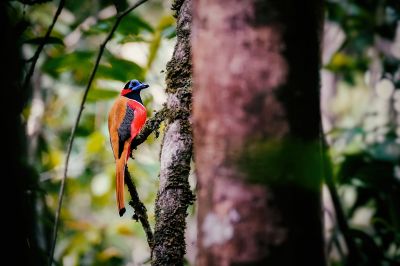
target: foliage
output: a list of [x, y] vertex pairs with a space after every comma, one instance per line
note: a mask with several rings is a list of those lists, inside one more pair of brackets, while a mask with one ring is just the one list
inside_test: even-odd
[[[336, 96], [330, 103], [333, 126], [327, 134], [335, 164], [336, 180], [351, 228], [351, 234], [357, 245], [361, 256], [356, 265], [397, 265], [400, 260], [400, 163], [400, 54], [400, 10], [398, 1], [328, 1], [326, 5], [327, 20], [338, 25], [346, 38], [324, 67], [337, 79]], [[330, 259], [339, 263], [344, 263], [346, 259], [335, 256], [333, 251]]]
[[[351, 229], [351, 233], [362, 255], [359, 259], [359, 265], [395, 265], [400, 259], [400, 49], [400, 2], [396, 0], [327, 0], [326, 5], [326, 22], [334, 24], [345, 38], [324, 63], [324, 70], [335, 78], [333, 97], [329, 102], [330, 127], [326, 133], [334, 163], [336, 181]], [[132, 215], [130, 208], [123, 218], [119, 218], [115, 205], [114, 163], [108, 140], [106, 117], [112, 101], [126, 81], [133, 78], [147, 81], [152, 87], [142, 94], [150, 116], [160, 107], [165, 99], [163, 70], [171, 55], [176, 33], [173, 16], [167, 1], [153, 0], [124, 18], [106, 49], [88, 97], [73, 148], [59, 236], [56, 249], [56, 261], [63, 265], [124, 265], [128, 262], [138, 264], [148, 259], [149, 253], [142, 228], [128, 217]], [[29, 104], [22, 114], [27, 130], [29, 159], [41, 181], [31, 189], [38, 200], [38, 240], [44, 254], [48, 251], [66, 148], [71, 128], [78, 111], [81, 95], [91, 72], [99, 46], [109, 31], [117, 12], [132, 4], [131, 0], [100, 0], [88, 1], [68, 0], [42, 53], [32, 80], [32, 93]], [[38, 0], [9, 1], [8, 10], [14, 20], [15, 32], [18, 36], [26, 68], [52, 19], [58, 1]], [[155, 223], [153, 206], [157, 185], [159, 141], [152, 137], [134, 152], [135, 160], [128, 165], [141, 197], [149, 211], [150, 223]], [[329, 259], [332, 265], [345, 265], [346, 255], [340, 255], [345, 248], [340, 243], [340, 237], [333, 228], [329, 241], [337, 243], [334, 249], [329, 250]], [[293, 163], [301, 150], [291, 145], [289, 149], [293, 155]]]
[[[143, 230], [139, 224], [130, 219], [134, 211], [129, 209], [123, 218], [119, 218], [116, 207], [114, 178], [115, 166], [108, 138], [107, 123], [107, 113], [113, 101], [127, 80], [135, 78], [148, 83], [152, 86], [141, 94], [148, 111], [148, 116], [152, 116], [155, 110], [160, 109], [165, 99], [163, 69], [172, 53], [175, 23], [168, 4], [161, 1], [152, 1], [123, 18], [102, 58], [92, 87], [89, 92], [82, 118], [77, 131], [72, 153], [55, 256], [56, 261], [64, 265], [125, 265], [129, 260], [137, 264], [146, 260], [150, 254]], [[83, 1], [69, 0], [66, 4], [42, 53], [32, 80], [33, 93], [30, 101], [23, 113], [27, 126], [28, 143], [38, 142], [38, 146], [28, 145], [32, 152], [30, 160], [40, 177], [38, 192], [45, 208], [39, 211], [39, 228], [46, 228], [37, 232], [43, 240], [41, 246], [45, 257], [48, 253], [51, 233], [67, 144], [72, 126], [77, 114], [81, 97], [93, 67], [100, 44], [109, 32], [117, 10], [121, 11], [135, 2], [122, 0], [106, 1]], [[19, 38], [27, 68], [37, 45], [41, 42], [57, 6], [57, 1], [35, 5], [32, 0], [32, 5], [24, 5], [19, 2], [9, 2], [9, 11], [13, 16], [15, 24], [20, 26]], [[153, 208], [157, 186], [159, 141], [152, 136], [134, 152], [135, 160], [129, 163], [129, 169], [139, 190], [140, 197], [149, 210], [150, 222], [154, 223], [154, 212]], [[31, 124], [38, 130], [31, 134], [29, 130]], [[125, 192], [127, 202], [130, 197]]]

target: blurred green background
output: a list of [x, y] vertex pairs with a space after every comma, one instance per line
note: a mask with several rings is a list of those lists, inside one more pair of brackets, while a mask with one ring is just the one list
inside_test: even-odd
[[[321, 102], [324, 130], [334, 164], [335, 181], [355, 240], [365, 257], [366, 265], [395, 265], [400, 259], [400, 8], [398, 0], [372, 0], [360, 1], [330, 0], [325, 2], [324, 36], [322, 41]], [[55, 258], [62, 265], [142, 265], [149, 257], [149, 250], [141, 225], [131, 220], [132, 210], [128, 207], [125, 217], [119, 218], [115, 198], [114, 161], [109, 143], [106, 119], [108, 110], [126, 81], [135, 78], [148, 83], [151, 87], [141, 93], [150, 118], [166, 99], [164, 90], [165, 66], [171, 56], [176, 39], [174, 14], [170, 9], [172, 1], [152, 0], [144, 4], [125, 17], [107, 46], [88, 97], [72, 150]], [[84, 1], [68, 0], [52, 33], [52, 37], [42, 53], [32, 79], [32, 94], [23, 114], [28, 140], [29, 160], [39, 177], [39, 185], [33, 190], [39, 199], [37, 203], [38, 222], [36, 226], [40, 246], [44, 250], [48, 250], [69, 135], [77, 114], [82, 95], [95, 61], [99, 47], [110, 30], [117, 10], [122, 10], [135, 1], [118, 1], [96, 0]], [[29, 61], [52, 20], [59, 1], [29, 5], [14, 1], [9, 4], [9, 11], [21, 33], [19, 38], [24, 58]], [[160, 140], [152, 136], [134, 152], [135, 160], [130, 160], [129, 169], [137, 186], [141, 198], [148, 210], [150, 222], [154, 225], [154, 204], [158, 183]], [[327, 251], [330, 265], [342, 265], [346, 250], [342, 237], [338, 231], [329, 195], [324, 189], [324, 205]], [[188, 263], [193, 263], [195, 251], [195, 233], [194, 210], [191, 207], [188, 230]]]
[[[141, 225], [130, 218], [133, 212], [130, 206], [122, 219], [118, 214], [115, 197], [115, 166], [108, 135], [107, 116], [113, 101], [128, 80], [135, 78], [150, 84], [150, 88], [141, 93], [150, 118], [166, 100], [164, 91], [165, 65], [171, 57], [175, 41], [175, 22], [169, 3], [164, 1], [149, 1], [124, 18], [107, 46], [88, 97], [76, 135], [71, 155], [58, 239], [55, 254], [55, 259], [64, 265], [124, 265], [130, 261], [135, 265], [148, 259], [150, 253]], [[33, 93], [32, 98], [24, 113], [29, 143], [29, 157], [40, 177], [40, 195], [43, 200], [38, 206], [42, 221], [38, 225], [42, 233], [43, 248], [47, 250], [56, 207], [61, 178], [63, 174], [66, 149], [72, 126], [77, 116], [82, 95], [93, 67], [100, 45], [110, 31], [116, 12], [112, 1], [84, 1], [68, 0], [53, 30], [51, 42], [45, 46], [32, 80]], [[135, 160], [130, 160], [128, 167], [137, 186], [140, 197], [147, 207], [150, 221], [154, 225], [154, 203], [158, 183], [160, 139], [156, 139], [153, 133], [149, 139], [134, 152]], [[36, 49], [39, 36], [43, 36], [54, 15], [58, 1], [28, 6], [14, 1], [9, 9], [20, 20], [27, 24], [21, 39], [24, 57], [29, 59]], [[126, 204], [130, 200], [129, 193], [125, 192]], [[119, 1], [125, 9], [129, 2]]]
[[[400, 105], [400, 2], [388, 0], [366, 1], [332, 1], [326, 1], [326, 15], [324, 29], [321, 101], [322, 116], [326, 140], [329, 144], [334, 166], [334, 176], [347, 218], [351, 228], [350, 234], [357, 245], [363, 260], [362, 265], [399, 265], [400, 257]], [[342, 237], [339, 233], [329, 195], [324, 190], [324, 197], [327, 250], [332, 265], [342, 265], [343, 257], [346, 252]]]

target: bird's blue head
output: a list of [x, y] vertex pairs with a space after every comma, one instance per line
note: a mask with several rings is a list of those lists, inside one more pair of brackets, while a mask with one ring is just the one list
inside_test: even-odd
[[135, 91], [140, 92], [140, 90], [144, 89], [149, 87], [149, 85], [141, 82], [135, 79], [134, 79], [132, 80], [131, 80], [127, 83], [126, 84], [123, 89], [121, 93], [121, 95], [125, 95], [127, 94]]

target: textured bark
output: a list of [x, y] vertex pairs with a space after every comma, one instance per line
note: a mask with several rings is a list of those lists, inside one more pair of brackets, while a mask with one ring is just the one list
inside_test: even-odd
[[197, 265], [325, 265], [322, 230], [320, 193], [321, 185], [321, 168], [319, 134], [320, 117], [319, 104], [319, 37], [322, 1], [257, 0], [247, 1], [223, 0], [195, 0], [193, 24], [193, 59], [195, 88], [193, 98], [194, 143], [198, 184], [198, 250]]
[[191, 4], [191, 0], [175, 1], [173, 7], [176, 11], [177, 23], [177, 41], [172, 58], [167, 65], [167, 75], [166, 80], [168, 97], [167, 101], [168, 115], [168, 124], [165, 131], [161, 153], [160, 185], [156, 201], [156, 208], [155, 242], [152, 254], [152, 265], [183, 265], [183, 257], [186, 250], [184, 233], [186, 226], [187, 207], [195, 200], [188, 182], [192, 152], [192, 132], [189, 118], [191, 110], [192, 82], [190, 48]]

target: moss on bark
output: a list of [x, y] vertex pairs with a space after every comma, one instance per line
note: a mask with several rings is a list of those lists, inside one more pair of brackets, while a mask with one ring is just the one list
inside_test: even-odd
[[152, 253], [152, 265], [183, 265], [184, 257], [186, 251], [185, 236], [187, 209], [193, 202], [195, 198], [190, 188], [188, 180], [193, 143], [192, 134], [192, 128], [189, 120], [192, 106], [192, 79], [190, 47], [191, 4], [191, 0], [180, 0], [174, 2], [172, 9], [176, 11], [175, 15], [177, 19], [177, 41], [172, 59], [167, 63], [166, 90], [168, 96], [167, 105], [168, 110], [166, 115], [168, 122], [163, 139], [160, 157], [161, 162], [160, 179], [160, 186], [156, 201], [156, 223], [154, 237], [155, 243]]

